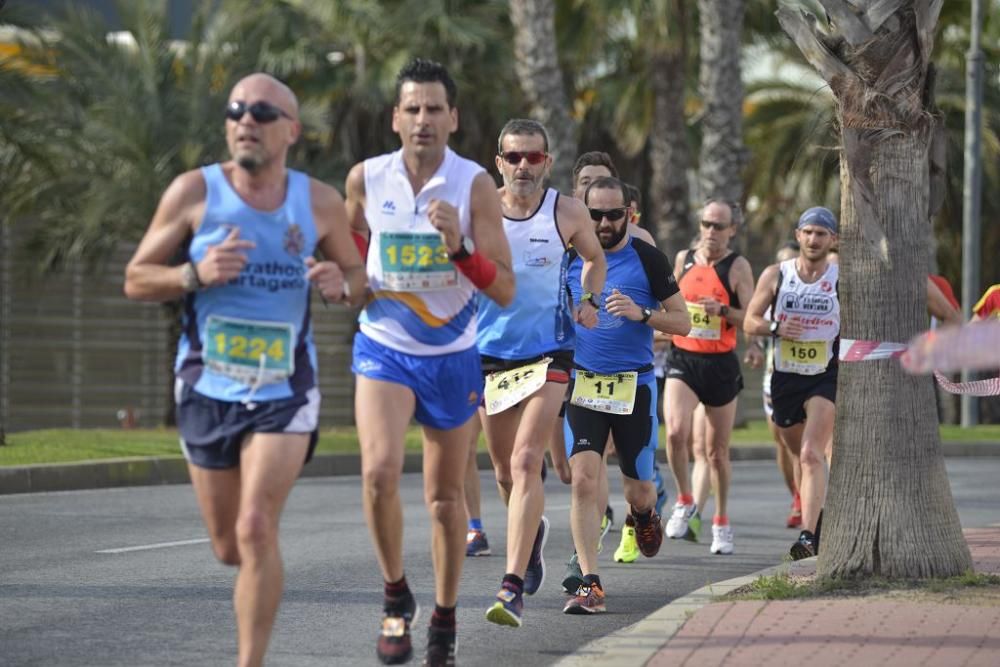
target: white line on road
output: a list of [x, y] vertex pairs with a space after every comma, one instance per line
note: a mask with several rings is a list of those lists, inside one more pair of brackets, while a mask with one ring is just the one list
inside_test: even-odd
[[196, 539], [175, 541], [128, 547], [100, 550], [94, 552], [101, 554], [113, 554], [138, 551], [149, 550], [206, 543], [210, 541], [209, 538], [200, 538]]

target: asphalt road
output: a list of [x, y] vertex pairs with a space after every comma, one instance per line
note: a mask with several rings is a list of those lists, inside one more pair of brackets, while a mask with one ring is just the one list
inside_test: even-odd
[[[0, 666], [232, 665], [234, 661], [234, 621], [231, 609], [232, 570], [213, 561], [191, 491], [188, 486], [164, 486], [0, 497]], [[734, 556], [710, 556], [707, 541], [699, 544], [668, 540], [657, 557], [624, 566], [610, 562], [620, 534], [611, 532], [601, 559], [609, 613], [594, 618], [562, 615], [563, 596], [559, 584], [571, 545], [568, 529], [569, 490], [551, 477], [546, 486], [553, 531], [546, 550], [550, 571], [542, 590], [525, 604], [525, 625], [517, 630], [490, 625], [483, 616], [503, 573], [504, 513], [488, 473], [483, 473], [484, 519], [495, 556], [466, 560], [459, 604], [459, 658], [462, 665], [548, 665], [591, 640], [633, 623], [675, 598], [712, 582], [747, 574], [780, 562], [795, 534], [782, 526], [789, 500], [772, 461], [735, 463], [731, 519], [737, 537]], [[268, 656], [270, 665], [291, 666], [375, 664], [374, 646], [381, 610], [381, 581], [363, 521], [357, 477], [301, 479], [289, 500], [281, 530], [286, 570], [285, 593]], [[1000, 465], [996, 459], [953, 459], [947, 464], [963, 525], [971, 527], [997, 522], [1000, 488], [995, 482]], [[405, 475], [403, 493], [406, 512], [407, 577], [426, 613], [433, 603], [428, 522], [418, 475]], [[617, 471], [613, 471], [613, 496], [619, 520], [623, 508]], [[425, 612], [416, 633], [416, 662], [422, 654]]]

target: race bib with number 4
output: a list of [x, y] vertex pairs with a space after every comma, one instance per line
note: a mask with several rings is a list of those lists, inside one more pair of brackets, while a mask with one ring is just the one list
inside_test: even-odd
[[294, 371], [294, 347], [295, 333], [293, 324], [274, 322], [247, 320], [211, 315], [206, 320], [203, 354], [204, 364], [214, 371], [249, 386], [256, 384], [269, 384], [287, 379]]
[[828, 341], [800, 341], [785, 339], [780, 339], [780, 344], [777, 351], [775, 367], [778, 371], [807, 375], [817, 375], [825, 371], [830, 361]]
[[614, 414], [629, 415], [633, 412], [636, 394], [638, 373], [633, 371], [613, 374], [602, 374], [585, 371], [577, 371], [572, 395], [570, 400], [571, 404], [602, 412]]
[[505, 371], [493, 373], [487, 376], [485, 384], [484, 396], [486, 413], [490, 416], [504, 411], [515, 405], [535, 392], [545, 384], [547, 375], [547, 368], [553, 359], [546, 357], [537, 362]]
[[707, 313], [704, 306], [697, 303], [685, 302], [691, 319], [691, 330], [687, 337], [708, 340], [721, 340], [721, 335], [722, 317], [717, 315], [711, 315]]
[[381, 232], [379, 245], [382, 270], [382, 281], [384, 288], [395, 291], [414, 291], [447, 289], [458, 285], [458, 277], [456, 269], [449, 259], [449, 252], [438, 233], [398, 232]]

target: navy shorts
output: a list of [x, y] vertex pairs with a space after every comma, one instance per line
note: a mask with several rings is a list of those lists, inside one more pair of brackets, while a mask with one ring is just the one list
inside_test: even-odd
[[311, 460], [318, 438], [318, 418], [320, 397], [318, 389], [313, 388], [305, 394], [283, 399], [250, 403], [253, 408], [241, 402], [216, 400], [199, 393], [182, 380], [175, 382], [176, 412], [182, 450], [187, 460], [198, 467], [213, 469], [226, 469], [239, 466], [242, 445], [247, 435], [254, 433], [272, 433], [309, 434], [309, 445], [303, 464]]
[[405, 385], [415, 394], [416, 402], [414, 418], [422, 425], [441, 430], [455, 429], [467, 422], [478, 409], [484, 386], [478, 350], [475, 346], [463, 351], [438, 355], [423, 356], [407, 354], [387, 347], [359, 332], [354, 335], [352, 372], [371, 379]]
[[771, 379], [771, 397], [773, 406], [772, 421], [779, 426], [786, 428], [806, 421], [805, 403], [814, 396], [820, 396], [835, 403], [837, 388], [838, 366], [834, 364], [821, 374], [810, 376], [778, 371], [774, 372]]
[[[653, 481], [654, 475], [655, 453], [658, 445], [659, 423], [656, 414], [656, 406], [658, 402], [657, 384], [653, 376], [647, 381], [637, 386], [633, 412], [629, 415], [607, 413], [572, 404], [567, 405], [564, 427], [565, 443], [567, 459], [582, 451], [593, 451], [603, 458], [609, 433], [613, 434], [619, 467], [625, 476], [642, 481]], [[572, 391], [573, 380], [570, 385]]]

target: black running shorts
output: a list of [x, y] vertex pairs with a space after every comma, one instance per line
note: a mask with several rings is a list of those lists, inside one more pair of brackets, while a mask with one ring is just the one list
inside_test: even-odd
[[834, 403], [836, 398], [838, 366], [834, 364], [821, 374], [811, 376], [775, 371], [771, 379], [771, 398], [773, 406], [772, 421], [780, 427], [791, 427], [806, 420], [805, 404], [807, 400], [815, 396], [820, 396]]
[[668, 354], [666, 370], [666, 380], [679, 379], [689, 386], [696, 395], [699, 401], [707, 406], [714, 407], [725, 406], [737, 397], [743, 388], [743, 381], [739, 360], [734, 351], [714, 354], [691, 352], [674, 347]]

